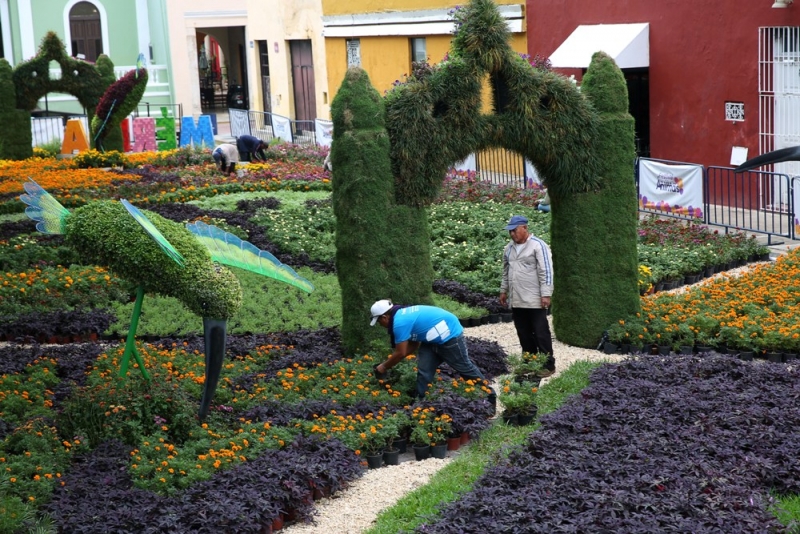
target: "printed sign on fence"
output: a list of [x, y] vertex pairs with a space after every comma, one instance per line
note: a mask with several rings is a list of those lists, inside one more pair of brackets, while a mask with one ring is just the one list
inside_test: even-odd
[[272, 116], [273, 135], [276, 137], [281, 139], [285, 142], [291, 143], [293, 141], [291, 120], [287, 117], [274, 114]]
[[671, 164], [640, 158], [639, 163], [639, 208], [657, 210], [672, 214], [695, 218], [703, 218], [703, 166], [693, 164]]
[[327, 120], [315, 119], [315, 130], [316, 140], [318, 145], [330, 147], [332, 143], [333, 127], [333, 123]]

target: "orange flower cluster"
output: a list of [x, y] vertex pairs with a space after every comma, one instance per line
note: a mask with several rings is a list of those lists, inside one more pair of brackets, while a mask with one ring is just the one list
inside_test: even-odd
[[[24, 192], [23, 185], [30, 178], [52, 194], [70, 198], [70, 191], [81, 189], [90, 189], [109, 186], [112, 181], [119, 180], [120, 175], [99, 169], [75, 169], [70, 160], [32, 158], [21, 161], [0, 160], [0, 196], [10, 195], [15, 196]], [[132, 175], [126, 178], [134, 180], [139, 178]]]
[[679, 331], [689, 329], [696, 339], [710, 339], [717, 343], [726, 343], [733, 348], [753, 350], [800, 351], [800, 250], [796, 249], [780, 257], [774, 264], [762, 264], [740, 276], [723, 276], [678, 294], [659, 294], [642, 298], [642, 314], [637, 318], [628, 318], [624, 325], [631, 339], [652, 337], [670, 339]]

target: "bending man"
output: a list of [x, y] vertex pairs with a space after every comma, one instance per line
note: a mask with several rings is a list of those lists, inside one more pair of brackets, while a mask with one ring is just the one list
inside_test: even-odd
[[[376, 374], [382, 375], [417, 350], [417, 376], [416, 393], [421, 399], [435, 379], [436, 371], [444, 361], [464, 379], [484, 379], [483, 374], [470, 359], [463, 333], [463, 328], [455, 315], [438, 307], [422, 305], [405, 306], [397, 305], [385, 299], [375, 302], [371, 308], [372, 319], [370, 325], [379, 324], [388, 330], [393, 351], [388, 360], [375, 366]], [[493, 402], [493, 392], [489, 400]]]

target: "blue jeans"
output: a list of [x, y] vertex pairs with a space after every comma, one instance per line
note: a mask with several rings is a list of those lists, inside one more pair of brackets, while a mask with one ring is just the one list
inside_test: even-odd
[[469, 357], [464, 335], [460, 335], [441, 344], [421, 343], [418, 351], [417, 360], [418, 373], [416, 389], [419, 398], [424, 397], [429, 385], [434, 383], [436, 372], [441, 363], [445, 362], [464, 379], [485, 378]]

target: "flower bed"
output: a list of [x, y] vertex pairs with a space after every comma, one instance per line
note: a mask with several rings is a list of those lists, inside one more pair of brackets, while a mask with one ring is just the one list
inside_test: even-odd
[[800, 252], [796, 249], [780, 257], [773, 263], [760, 265], [739, 276], [724, 276], [689, 289], [677, 295], [668, 294], [649, 296], [642, 299], [642, 312], [635, 317], [625, 318], [608, 330], [611, 342], [649, 346], [653, 344], [670, 345], [679, 344], [691, 346], [699, 344], [713, 348], [723, 346], [740, 351], [753, 351], [761, 353], [768, 351], [796, 353], [800, 350], [800, 299], [796, 290], [800, 276]]
[[[202, 340], [164, 341], [157, 345], [140, 344], [139, 349], [153, 381], [146, 383], [135, 369], [124, 379], [117, 377], [123, 347], [112, 347], [103, 352], [93, 345], [24, 348], [10, 347], [0, 350], [0, 417], [3, 441], [0, 449], [6, 502], [21, 509], [27, 506], [50, 514], [59, 530], [73, 532], [138, 531], [147, 527], [172, 532], [223, 531], [236, 520], [236, 532], [256, 531], [291, 510], [303, 517], [309, 516], [315, 488], [323, 492], [336, 491], [362, 473], [361, 455], [399, 436], [415, 411], [423, 410], [437, 420], [449, 422], [454, 430], [478, 432], [489, 424], [488, 388], [456, 379], [446, 368], [440, 373], [434, 391], [466, 394], [445, 399], [442, 394], [412, 405], [415, 371], [412, 357], [393, 369], [388, 382], [376, 380], [372, 373], [373, 357], [343, 358], [335, 330], [231, 339], [229, 356], [210, 416], [200, 425], [195, 416], [203, 378]], [[493, 369], [504, 370], [505, 353], [494, 343], [468, 341], [476, 363], [491, 378]], [[85, 499], [101, 490], [104, 499]], [[379, 433], [380, 442], [368, 439]], [[287, 344], [294, 337], [299, 345]]]

